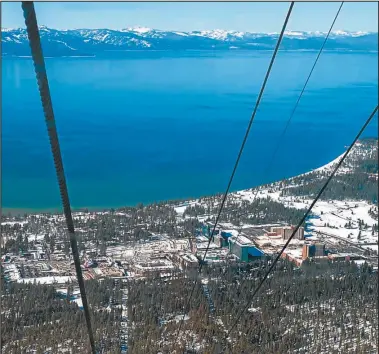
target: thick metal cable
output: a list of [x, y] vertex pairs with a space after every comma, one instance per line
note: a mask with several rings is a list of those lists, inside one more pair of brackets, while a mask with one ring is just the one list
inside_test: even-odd
[[83, 305], [92, 353], [96, 354], [94, 339], [91, 325], [89, 309], [80, 262], [77, 243], [66, 182], [60, 148], [48, 82], [45, 64], [37, 22], [35, 10], [33, 2], [21, 2], [31, 50], [34, 66], [43, 109], [51, 147], [57, 177], [69, 236], [81, 296]]
[[327, 34], [321, 47], [316, 58], [314, 63], [308, 76], [300, 94], [293, 109], [284, 129], [278, 141], [278, 143], [275, 150], [271, 160], [266, 170], [267, 174], [275, 158], [280, 146], [281, 141], [286, 133], [289, 126], [296, 111], [300, 101], [307, 86], [310, 79], [319, 59], [332, 30], [341, 10], [344, 3], [345, 2], [341, 2], [341, 4], [336, 14]]
[[[219, 211], [214, 225], [202, 260], [199, 267], [199, 274], [200, 274], [208, 251], [210, 246], [211, 240], [213, 239], [215, 230], [228, 195], [233, 179], [239, 163], [241, 157], [253, 122], [256, 114], [268, 80], [274, 62], [278, 51], [293, 8], [295, 2], [291, 2], [280, 34], [272, 57], [267, 71], [261, 88], [251, 117], [238, 155], [230, 178], [225, 192], [223, 197]], [[177, 335], [178, 338], [186, 313], [193, 295], [194, 290], [197, 284], [197, 279], [196, 279], [191, 291], [189, 298], [186, 305], [184, 309], [184, 313], [179, 325]]]
[[[379, 106], [376, 106], [355, 138], [332, 172], [312, 203], [296, 227], [293, 231], [291, 235], [275, 259], [263, 278], [260, 282], [247, 303], [244, 307], [240, 312], [225, 336], [229, 336], [231, 332], [237, 324], [242, 315], [248, 308], [252, 302], [255, 296], [258, 292], [268, 276], [271, 272], [296, 233], [300, 227], [304, 222], [310, 213], [312, 209], [324, 191], [327, 187], [337, 171], [340, 167], [362, 133], [368, 125], [374, 116], [377, 112]], [[249, 291], [252, 291], [253, 287], [252, 285]]]

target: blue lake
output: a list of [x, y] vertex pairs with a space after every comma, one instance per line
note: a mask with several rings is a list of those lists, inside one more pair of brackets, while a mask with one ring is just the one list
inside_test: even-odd
[[[71, 201], [73, 207], [105, 208], [179, 198], [197, 197], [224, 191], [240, 146], [271, 56], [272, 52], [223, 52], [151, 53], [125, 52], [106, 58], [64, 58], [46, 59], [49, 80]], [[323, 53], [310, 81], [287, 133], [280, 143], [280, 148], [270, 173], [264, 173], [318, 52], [279, 52], [231, 189], [242, 189], [302, 173], [325, 164], [343, 152], [346, 145], [350, 143], [378, 102], [378, 53]], [[2, 204], [4, 208], [41, 209], [60, 207], [60, 199], [44, 120], [31, 59], [2, 59]], [[378, 125], [376, 117], [365, 132], [365, 136], [377, 136]]]

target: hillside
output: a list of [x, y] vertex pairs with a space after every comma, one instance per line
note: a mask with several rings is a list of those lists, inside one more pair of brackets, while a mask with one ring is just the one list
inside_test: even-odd
[[[218, 30], [185, 32], [181, 31], [165, 31], [147, 28], [131, 28], [118, 30], [104, 29], [83, 29], [59, 30], [40, 26], [40, 33], [45, 56], [50, 57], [73, 56], [109, 56], [113, 52], [128, 51], [132, 50], [147, 51], [159, 50], [170, 51], [203, 50], [272, 50], [276, 43], [279, 33], [258, 33]], [[378, 33], [334, 31], [330, 36], [324, 50], [343, 51], [378, 51]], [[284, 50], [318, 50], [321, 46], [327, 33], [317, 32], [287, 31], [280, 47]], [[2, 29], [2, 56], [30, 56], [30, 52], [26, 29], [19, 28], [17, 29]]]
[[[376, 139], [365, 139], [357, 143], [351, 154], [346, 160], [339, 170], [322, 197], [324, 199], [342, 200], [346, 199], [363, 200], [376, 203], [378, 199], [378, 152]], [[283, 188], [282, 195], [302, 196], [306, 195], [315, 196], [332, 171], [340, 157], [338, 158], [324, 167], [303, 175], [282, 182], [280, 187]]]

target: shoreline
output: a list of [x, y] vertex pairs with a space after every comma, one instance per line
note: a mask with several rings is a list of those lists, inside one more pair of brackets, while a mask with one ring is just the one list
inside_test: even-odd
[[[249, 53], [264, 52], [273, 52], [275, 49], [260, 49], [238, 48], [224, 48], [216, 50], [206, 49], [186, 49], [182, 50], [164, 49], [136, 49], [132, 50], [128, 49], [120, 49], [110, 50], [103, 52], [95, 53], [91, 55], [60, 55], [46, 56], [45, 59], [60, 59], [64, 58], [67, 59], [71, 58], [80, 59], [84, 58], [86, 59], [90, 58], [95, 59], [113, 59], [112, 54], [108, 56], [103, 54], [110, 53], [142, 53], [146, 54], [155, 53], [185, 53], [192, 52], [211, 53], [234, 52], [245, 52]], [[326, 53], [330, 53], [349, 54], [353, 53], [374, 54], [378, 54], [378, 50], [341, 49], [335, 48], [337, 49], [327, 49], [323, 51]], [[2, 59], [31, 59], [31, 55], [14, 55], [5, 53], [7, 54], [0, 55]], [[282, 52], [293, 53], [311, 53], [318, 52], [318, 49], [286, 49]]]
[[[63, 214], [63, 208], [60, 204], [59, 206], [43, 208], [33, 208], [11, 207], [2, 207], [1, 210], [2, 215], [7, 215], [16, 216], [25, 214], [34, 215], [49, 213], [54, 214]], [[135, 207], [139, 204], [143, 204], [144, 206], [153, 204], [154, 201], [146, 203], [137, 203], [128, 205], [127, 203], [120, 206], [88, 206], [78, 207], [72, 206], [71, 209], [72, 213], [81, 212], [87, 210], [90, 212], [101, 212], [108, 211], [112, 209], [116, 210], [127, 207]], [[295, 177], [305, 176], [310, 173], [320, 171], [327, 169], [332, 165], [339, 161], [339, 159], [346, 153], [344, 152], [324, 165], [314, 168], [304, 173], [285, 178], [287, 181]], [[179, 204], [188, 201], [219, 194], [224, 192], [214, 193], [210, 195], [204, 195], [197, 197], [188, 197], [169, 200], [166, 199], [154, 202], [169, 202], [175, 204], [175, 203]], [[280, 182], [281, 181], [274, 181], [267, 184], [264, 183], [259, 185], [229, 192], [228, 194], [242, 192], [248, 190], [262, 187]], [[378, 137], [366, 137], [359, 140], [359, 142], [374, 140], [378, 141]]]
[[[2, 215], [7, 215], [16, 216], [26, 214], [33, 215], [50, 213], [53, 214], [63, 214], [63, 208], [61, 205], [60, 207], [40, 208], [16, 208], [2, 207], [1, 209]], [[72, 207], [72, 213], [75, 213], [87, 210], [91, 212], [101, 212], [105, 210], [116, 209], [123, 207], [116, 207], [118, 208], [112, 207], [103, 208], [97, 207], [82, 207], [78, 208], [76, 207]]]
[[[2, 215], [7, 215], [16, 216], [25, 214], [29, 214], [34, 215], [47, 213], [58, 214], [63, 214], [63, 205], [58, 206], [42, 208], [7, 207], [2, 207], [1, 209]], [[81, 207], [71, 206], [72, 213], [79, 212], [84, 210], [88, 210], [90, 212], [99, 212], [108, 211], [111, 209], [117, 210], [126, 207], [135, 207], [142, 202], [138, 202], [138, 203], [118, 205], [102, 206], [83, 206]], [[175, 199], [162, 199], [160, 202], [159, 200], [146, 203], [142, 203], [144, 206], [153, 204], [155, 202], [159, 203], [163, 201], [175, 203], [181, 203], [187, 201], [224, 193], [224, 191], [216, 192], [216, 193], [198, 196], [197, 197], [191, 196]], [[274, 181], [269, 183], [263, 183], [259, 185], [255, 186], [250, 186], [246, 188], [242, 189], [234, 190], [229, 191], [229, 193], [236, 193], [247, 190], [261, 187], [270, 184], [280, 182], [278, 181]], [[332, 162], [328, 162], [327, 164], [310, 170], [302, 174], [288, 177], [285, 179], [290, 179], [299, 176], [310, 173], [313, 171], [323, 168]]]

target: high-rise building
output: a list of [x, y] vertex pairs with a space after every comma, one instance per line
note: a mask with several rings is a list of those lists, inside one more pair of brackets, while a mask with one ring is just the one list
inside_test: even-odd
[[304, 227], [300, 227], [297, 232], [297, 239], [302, 240], [304, 240]]
[[325, 255], [325, 245], [320, 243], [316, 243], [318, 244], [304, 244], [302, 251], [302, 258], [303, 260], [311, 257], [321, 257]]
[[[295, 228], [294, 226], [286, 226], [281, 228], [281, 232], [280, 232], [283, 239], [284, 240], [288, 240], [291, 236]], [[294, 236], [295, 239], [302, 240], [304, 239], [304, 228], [302, 227], [300, 227], [296, 232]]]
[[304, 260], [308, 258], [309, 256], [309, 245], [305, 244], [304, 245], [302, 249], [302, 259]]
[[271, 227], [271, 232], [276, 233], [277, 235], [281, 234], [282, 227]]
[[265, 257], [265, 255], [260, 249], [256, 248], [252, 242], [247, 238], [243, 236], [232, 236], [229, 240], [229, 248], [230, 252], [237, 256], [241, 261], [246, 262], [252, 259], [258, 258]]
[[214, 242], [217, 246], [222, 247], [226, 247], [227, 245], [227, 240], [225, 239], [220, 235], [216, 235], [215, 237], [214, 235]]
[[315, 247], [315, 255], [313, 256], [317, 257], [321, 257], [325, 255], [325, 244], [318, 243], [314, 245]]

